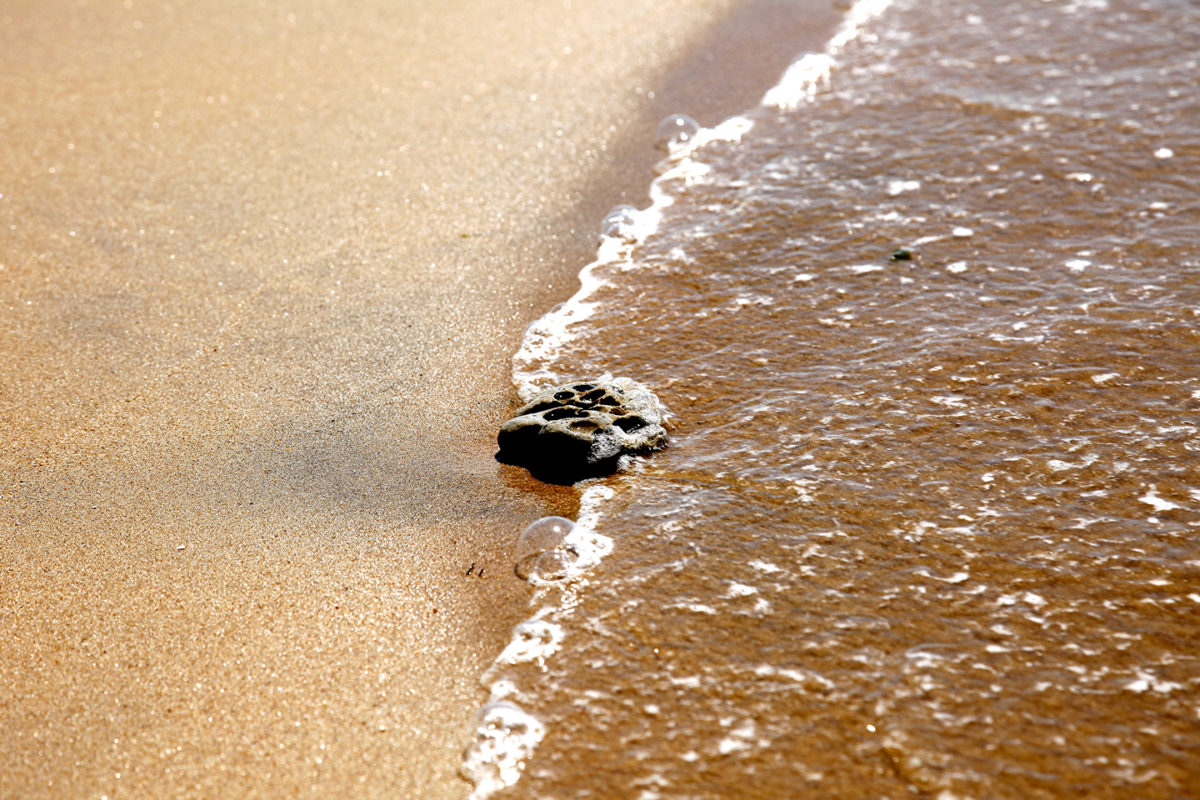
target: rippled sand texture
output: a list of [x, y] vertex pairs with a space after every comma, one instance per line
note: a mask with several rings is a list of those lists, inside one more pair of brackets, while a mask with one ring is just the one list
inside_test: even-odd
[[508, 364], [525, 324], [567, 293], [594, 246], [595, 224], [625, 186], [644, 191], [653, 154], [647, 147], [665, 97], [737, 95], [739, 69], [706, 84], [696, 69], [721, 49], [689, 50], [733, 4], [668, 2], [245, 3], [220, 0], [167, 4], [124, 1], [0, 4], [0, 731], [0, 797], [456, 796], [469, 790], [454, 774], [480, 692], [476, 681], [523, 614], [526, 588], [511, 575], [513, 539], [529, 520], [576, 503], [572, 490], [542, 490], [492, 460], [495, 429], [515, 404]]
[[[546, 732], [511, 797], [701, 797], [1174, 798], [1200, 795], [1200, 335], [1200, 232], [1196, 188], [1200, 165], [1194, 84], [1200, 14], [1191, 2], [981, 3], [901, 0], [839, 57], [827, 90], [792, 112], [761, 108], [740, 143], [714, 143], [660, 184], [673, 199], [657, 233], [594, 274], [593, 313], [559, 351], [536, 369], [607, 368], [645, 380], [680, 418], [671, 447], [607, 484], [596, 533], [613, 538], [612, 553], [541, 624], [559, 626], [552, 656], [502, 669], [511, 700], [542, 721]], [[916, 258], [888, 259], [901, 246]]]

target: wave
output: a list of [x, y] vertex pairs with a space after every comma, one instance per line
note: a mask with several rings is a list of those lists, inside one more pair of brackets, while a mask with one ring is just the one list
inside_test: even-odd
[[[863, 36], [868, 23], [886, 10], [893, 0], [860, 0], [852, 4], [823, 53], [805, 53], [795, 59], [776, 85], [767, 91], [756, 108], [709, 128], [702, 128], [682, 114], [664, 120], [666, 156], [658, 168], [659, 176], [649, 185], [650, 204], [641, 210], [624, 204], [611, 210], [602, 222], [596, 259], [581, 270], [577, 292], [529, 326], [513, 359], [513, 381], [523, 401], [550, 386], [583, 376], [569, 374], [571, 367], [560, 362], [564, 347], [578, 336], [579, 325], [594, 315], [599, 305], [594, 298], [600, 288], [618, 283], [628, 271], [649, 268], [638, 261], [637, 248], [658, 231], [666, 209], [674, 204], [677, 189], [704, 180], [711, 168], [704, 161], [706, 150], [719, 143], [737, 145], [754, 127], [755, 114], [794, 110], [815, 97], [827, 86], [837, 68], [837, 57], [849, 43]], [[601, 519], [603, 505], [615, 492], [604, 484], [592, 484], [583, 491], [578, 523], [566, 522], [562, 535], [573, 569], [559, 572], [554, 579], [542, 580], [534, 574], [533, 616], [516, 627], [512, 640], [481, 680], [490, 695], [478, 715], [474, 737], [467, 750], [461, 773], [476, 785], [471, 800], [482, 800], [515, 783], [545, 733], [544, 723], [523, 710], [517, 702], [520, 691], [503, 675], [503, 667], [519, 662], [540, 662], [553, 656], [564, 634], [558, 625], [547, 620], [555, 610], [570, 606], [587, 586], [587, 574], [612, 548], [612, 540], [593, 531]], [[545, 527], [550, 518], [533, 523]]]

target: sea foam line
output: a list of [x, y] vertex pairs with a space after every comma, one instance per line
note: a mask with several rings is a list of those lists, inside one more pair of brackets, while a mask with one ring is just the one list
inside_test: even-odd
[[[497, 791], [515, 783], [545, 733], [544, 723], [514, 703], [520, 691], [511, 681], [498, 675], [504, 667], [529, 661], [542, 666], [559, 648], [565, 635], [560, 626], [546, 618], [557, 610], [567, 610], [575, 605], [588, 580], [583, 576], [611, 550], [612, 541], [594, 531], [605, 503], [615, 492], [608, 487], [594, 483], [582, 493], [574, 546], [584, 567], [563, 582], [534, 583], [533, 616], [516, 627], [511, 641], [481, 680], [489, 692], [489, 700], [480, 710], [475, 737], [464, 758], [461, 772], [475, 784], [471, 800], [485, 800]], [[665, 170], [650, 185], [651, 204], [646, 209], [618, 208], [608, 214], [596, 258], [580, 272], [580, 288], [573, 296], [530, 325], [513, 360], [514, 382], [523, 400], [562, 380], [551, 366], [576, 334], [572, 328], [593, 315], [600, 304], [590, 298], [609, 281], [604, 275], [608, 266], [616, 273], [637, 267], [632, 255], [636, 247], [659, 229], [664, 212], [675, 200], [666, 187], [672, 182], [702, 180], [710, 168], [695, 156], [713, 141], [738, 142], [755, 125], [749, 117], [739, 114], [714, 127], [697, 131], [683, 146], [670, 148]], [[822, 54], [807, 53], [795, 60], [778, 83], [765, 94], [759, 106], [790, 111], [811, 100], [827, 84], [836, 65], [836, 56], [850, 43], [861, 36], [864, 26], [891, 5], [892, 0], [857, 0], [849, 10]]]
[[785, 72], [779, 83], [764, 95], [761, 105], [782, 110], [794, 110], [806, 102], [810, 102], [829, 82], [838, 55], [852, 42], [860, 38], [866, 25], [881, 14], [892, 4], [893, 0], [858, 0], [849, 10], [823, 53], [807, 53], [795, 60]]
[[[594, 484], [581, 495], [579, 519], [563, 539], [562, 546], [575, 556], [574, 564], [562, 574], [552, 579], [529, 578], [535, 590], [530, 605], [538, 608], [531, 617], [516, 626], [511, 641], [480, 679], [490, 695], [478, 713], [474, 736], [465, 753], [460, 773], [475, 785], [469, 800], [485, 800], [518, 780], [526, 762], [545, 734], [545, 723], [518, 706], [519, 688], [512, 680], [501, 675], [505, 667], [529, 662], [545, 672], [545, 663], [559, 648], [565, 636], [562, 626], [548, 618], [557, 611], [568, 611], [576, 606], [587, 583], [586, 575], [612, 550], [613, 541], [584, 527], [598, 517], [598, 505], [613, 496], [612, 488]], [[568, 521], [550, 518], [558, 523]], [[540, 520], [535, 526], [551, 520]]]
[[[580, 271], [578, 292], [527, 327], [521, 346], [513, 358], [513, 379], [520, 397], [526, 401], [540, 391], [566, 379], [551, 367], [567, 344], [577, 336], [572, 329], [595, 314], [599, 304], [591, 299], [599, 289], [609, 284], [604, 275], [638, 267], [633, 258], [634, 249], [659, 229], [664, 212], [675, 200], [666, 187], [673, 181], [688, 182], [701, 179], [711, 169], [696, 156], [714, 141], [737, 142], [753, 128], [754, 122], [746, 115], [736, 115], [711, 128], [700, 129], [681, 146], [672, 147], [666, 161], [667, 168], [650, 186], [651, 205], [641, 210], [621, 206], [608, 214], [607, 221], [619, 210], [623, 219], [602, 234], [596, 259]], [[836, 65], [836, 57], [852, 42], [862, 37], [865, 26], [888, 8], [894, 0], [857, 0], [849, 9], [822, 53], [805, 53], [792, 63], [776, 85], [766, 92], [758, 107], [793, 110], [812, 100], [828, 83]]]

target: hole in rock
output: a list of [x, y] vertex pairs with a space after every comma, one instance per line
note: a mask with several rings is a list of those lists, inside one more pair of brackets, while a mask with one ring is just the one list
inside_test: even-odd
[[585, 394], [581, 398], [581, 400], [594, 404], [607, 394], [603, 388], [598, 388]]

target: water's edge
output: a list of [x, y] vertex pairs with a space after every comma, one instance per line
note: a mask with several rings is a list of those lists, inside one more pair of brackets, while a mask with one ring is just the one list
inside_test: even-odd
[[[474, 738], [465, 751], [462, 773], [475, 787], [470, 800], [483, 800], [518, 781], [526, 763], [545, 734], [544, 724], [513, 701], [518, 688], [499, 675], [503, 667], [520, 663], [541, 664], [552, 657], [564, 635], [559, 625], [545, 619], [554, 611], [571, 607], [588, 587], [587, 575], [613, 547], [611, 539], [593, 532], [603, 513], [604, 500], [613, 497], [613, 490], [601, 482], [591, 482], [582, 492], [577, 521], [560, 520], [564, 534], [559, 548], [569, 553], [570, 568], [545, 581], [533, 575], [532, 615], [514, 629], [512, 640], [480, 680], [489, 697], [479, 712]], [[656, 168], [660, 175], [649, 186], [650, 205], [642, 209], [623, 204], [611, 209], [601, 222], [597, 257], [579, 272], [579, 288], [575, 294], [530, 325], [513, 360], [513, 380], [522, 402], [551, 385], [582, 376], [562, 375], [541, 365], [552, 361], [557, 349], [571, 340], [570, 327], [588, 318], [591, 309], [589, 298], [603, 282], [596, 274], [634, 268], [632, 250], [657, 230], [664, 209], [674, 202], [665, 186], [706, 170], [702, 160], [704, 147], [714, 142], [735, 143], [755, 125], [747, 115], [738, 114], [709, 129], [702, 127], [687, 115], [676, 115], [675, 125], [664, 119], [656, 144], [668, 154]], [[859, 35], [866, 23], [884, 12], [892, 0], [857, 0], [847, 10], [822, 53], [801, 53], [760, 100], [759, 108], [794, 109], [810, 99], [829, 78], [839, 52]]]

